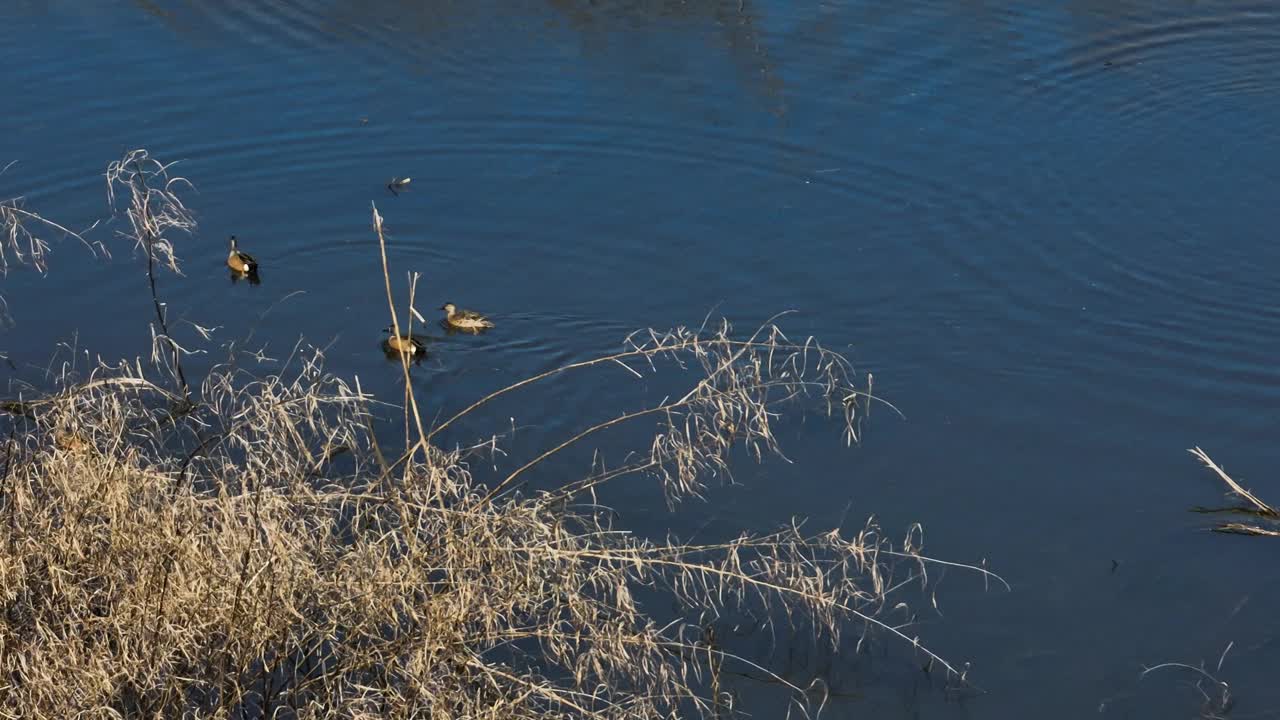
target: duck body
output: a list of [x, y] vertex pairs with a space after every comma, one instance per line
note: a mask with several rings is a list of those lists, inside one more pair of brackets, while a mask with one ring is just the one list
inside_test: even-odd
[[399, 191], [405, 190], [411, 182], [412, 178], [408, 177], [395, 177], [388, 183], [387, 188], [395, 195], [399, 195]]
[[451, 328], [475, 332], [494, 327], [494, 323], [483, 315], [474, 311], [458, 308], [452, 303], [446, 303], [440, 309], [445, 312], [445, 325]]
[[252, 274], [256, 272], [258, 268], [258, 263], [254, 257], [238, 249], [237, 239], [234, 235], [230, 237], [230, 250], [227, 259], [227, 266], [238, 273], [247, 274]]
[[389, 334], [384, 342], [385, 348], [390, 353], [400, 353], [418, 357], [426, 356], [426, 347], [422, 340], [412, 335], [395, 335], [393, 326], [382, 330]]

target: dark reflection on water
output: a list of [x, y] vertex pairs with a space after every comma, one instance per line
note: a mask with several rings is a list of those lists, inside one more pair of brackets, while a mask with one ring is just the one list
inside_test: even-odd
[[[1274, 708], [1277, 653], [1268, 613], [1280, 597], [1269, 546], [1208, 536], [1189, 506], [1215, 504], [1221, 491], [1182, 450], [1198, 443], [1260, 492], [1280, 460], [1273, 438], [1280, 391], [1280, 248], [1273, 240], [1280, 147], [1280, 10], [1257, 2], [899, 3], [523, 0], [517, 2], [161, 1], [81, 3], [24, 1], [10, 4], [0, 56], [11, 106], [0, 123], [0, 197], [26, 194], [30, 206], [79, 228], [102, 215], [102, 168], [128, 148], [145, 146], [196, 182], [201, 236], [179, 248], [185, 275], [160, 280], [175, 327], [214, 326], [220, 342], [251, 336], [266, 357], [286, 358], [300, 337], [327, 348], [330, 366], [390, 400], [401, 396], [402, 371], [379, 352], [387, 319], [368, 203], [385, 215], [397, 294], [417, 270], [421, 311], [451, 298], [503, 318], [492, 333], [470, 337], [428, 327], [430, 354], [411, 375], [439, 417], [510, 381], [612, 349], [636, 327], [696, 324], [715, 306], [746, 327], [784, 309], [800, 310], [785, 327], [849, 351], [908, 419], [875, 414], [862, 447], [845, 451], [820, 422], [785, 426], [786, 462], [739, 470], [738, 485], [667, 515], [656, 487], [618, 487], [608, 499], [641, 531], [723, 536], [802, 514], [818, 527], [877, 515], [888, 529], [922, 521], [932, 552], [959, 561], [985, 558], [1015, 585], [1014, 593], [985, 592], [969, 578], [948, 577], [938, 597], [945, 617], [921, 616], [919, 632], [947, 656], [968, 659], [985, 694], [960, 701], [920, 675], [898, 648], [807, 654], [747, 635], [735, 642], [788, 668], [794, 682], [822, 674], [835, 689], [826, 717], [1167, 717], [1200, 707], [1164, 677], [1137, 678], [1144, 663], [1213, 661], [1235, 639], [1223, 672], [1244, 705]], [[38, 382], [58, 341], [108, 357], [134, 357], [149, 341], [145, 277], [125, 247], [107, 264], [57, 245], [48, 277], [13, 271], [3, 291], [18, 324], [3, 334], [12, 379]], [[618, 373], [590, 373], [495, 404], [484, 418], [450, 430], [460, 444], [509, 430], [512, 462], [608, 413], [666, 393]], [[254, 288], [225, 281], [225, 236], [236, 233], [252, 248], [266, 281]], [[778, 694], [742, 680], [746, 708], [769, 717]], [[556, 466], [577, 479], [592, 458], [584, 452]], [[390, 194], [388, 179], [409, 176], [412, 190]], [[622, 433], [605, 450], [620, 453], [637, 438]]]

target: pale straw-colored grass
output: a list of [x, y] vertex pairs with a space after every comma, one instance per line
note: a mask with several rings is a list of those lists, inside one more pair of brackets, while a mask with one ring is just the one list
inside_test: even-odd
[[1272, 537], [1280, 537], [1280, 529], [1277, 525], [1280, 520], [1280, 513], [1230, 476], [1200, 448], [1196, 447], [1188, 450], [1217, 476], [1227, 487], [1230, 494], [1245, 501], [1246, 505], [1216, 510], [1211, 512], [1230, 512], [1251, 516], [1258, 519], [1258, 522], [1248, 522], [1234, 521], [1221, 523], [1214, 529], [1219, 532]]
[[[0, 197], [0, 278], [7, 276], [11, 268], [21, 266], [30, 267], [41, 273], [48, 272], [48, 257], [52, 249], [51, 243], [56, 239], [72, 238], [78, 241], [93, 254], [107, 255], [107, 249], [102, 243], [89, 240], [86, 236], [97, 226], [97, 222], [81, 230], [74, 230], [44, 216], [28, 207], [25, 197], [19, 196], [8, 198]], [[9, 320], [7, 303], [0, 295], [0, 319]], [[0, 168], [0, 177], [12, 171], [17, 164], [15, 160]]]
[[[751, 616], [762, 625], [803, 623], [815, 630], [809, 641], [837, 643], [850, 632], [865, 642], [883, 642], [953, 683], [965, 683], [965, 666], [938, 655], [917, 637], [906, 604], [927, 597], [935, 570], [957, 567], [1003, 583], [982, 567], [937, 561], [923, 554], [918, 527], [896, 544], [871, 520], [856, 532], [806, 530], [802, 522], [782, 520], [778, 530], [699, 544], [643, 539], [618, 526], [594, 501], [594, 490], [623, 478], [652, 478], [672, 502], [709, 494], [708, 479], [728, 471], [731, 460], [760, 459], [780, 451], [774, 429], [787, 415], [817, 409], [854, 441], [868, 397], [845, 359], [812, 341], [792, 342], [772, 322], [742, 336], [725, 324], [633, 334], [621, 350], [510, 385], [449, 416], [406, 384], [403, 438], [372, 432], [375, 399], [325, 370], [323, 353], [299, 350], [285, 368], [259, 377], [231, 365], [217, 367], [191, 388], [172, 388], [172, 366], [106, 365], [64, 376], [46, 396], [25, 402], [9, 417], [0, 474], [0, 717], [384, 718], [658, 718], [723, 716], [738, 711], [725, 670], [771, 677], [798, 713], [816, 714], [823, 704], [820, 679], [801, 682], [775, 674], [767, 658], [747, 656], [716, 639], [717, 618]], [[684, 379], [686, 391], [648, 409], [607, 416], [504, 466], [492, 481], [474, 477], [463, 450], [440, 445], [446, 433], [490, 400], [552, 377], [621, 363], [634, 375]], [[655, 431], [618, 465], [592, 464], [584, 478], [554, 483], [548, 460], [570, 447], [611, 448], [609, 429], [638, 421]], [[396, 305], [384, 259], [388, 309], [399, 333], [415, 313]], [[157, 246], [147, 254], [166, 266], [173, 257]], [[373, 223], [385, 259], [380, 215]], [[654, 607], [638, 598], [668, 597]]]

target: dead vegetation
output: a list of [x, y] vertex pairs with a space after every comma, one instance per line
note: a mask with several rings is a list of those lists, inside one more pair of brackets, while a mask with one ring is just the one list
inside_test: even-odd
[[1223, 508], [1196, 508], [1199, 512], [1219, 514], [1231, 514], [1251, 517], [1255, 519], [1249, 522], [1237, 521], [1223, 522], [1213, 529], [1218, 532], [1259, 536], [1280, 537], [1280, 513], [1231, 477], [1200, 448], [1188, 450], [1211, 470], [1226, 484], [1230, 494], [1244, 501], [1244, 504]]
[[[28, 266], [44, 274], [48, 268], [48, 256], [52, 249], [51, 239], [73, 238], [81, 243], [94, 254], [106, 254], [106, 247], [100, 243], [90, 241], [85, 237], [98, 223], [79, 231], [73, 230], [43, 216], [27, 207], [26, 198], [18, 196], [5, 199], [0, 195], [0, 235], [4, 236], [0, 244], [0, 277], [7, 276], [10, 269], [15, 266]], [[0, 296], [0, 319], [9, 320], [7, 304]], [[16, 160], [0, 169], [0, 176], [4, 175], [14, 167]]]
[[1172, 662], [1164, 663], [1143, 669], [1140, 677], [1144, 679], [1156, 672], [1174, 672], [1181, 673], [1195, 682], [1186, 682], [1187, 686], [1195, 690], [1200, 699], [1199, 717], [1203, 720], [1226, 720], [1234, 706], [1235, 700], [1229, 684], [1220, 679], [1224, 663], [1235, 643], [1231, 642], [1225, 647], [1212, 673], [1207, 669], [1203, 661], [1198, 666], [1184, 663]]
[[[950, 683], [964, 683], [966, 671], [918, 642], [907, 605], [928, 587], [935, 567], [960, 567], [1003, 583], [983, 568], [933, 560], [923, 554], [918, 527], [895, 544], [871, 521], [858, 532], [810, 532], [794, 521], [773, 532], [702, 544], [646, 540], [613, 525], [615, 515], [594, 504], [595, 489], [641, 475], [660, 482], [671, 502], [701, 494], [734, 456], [762, 458], [779, 450], [773, 431], [783, 412], [822, 409], [854, 440], [868, 397], [844, 359], [811, 341], [793, 343], [772, 323], [740, 337], [727, 325], [635, 334], [621, 351], [512, 384], [433, 425], [406, 382], [403, 439], [372, 431], [376, 399], [326, 370], [320, 351], [299, 351], [285, 369], [260, 377], [230, 364], [214, 368], [196, 387], [170, 389], [175, 367], [98, 366], [60, 377], [56, 390], [10, 414], [0, 485], [0, 717], [540, 718], [718, 717], [738, 710], [725, 669], [769, 675], [790, 693], [797, 713], [817, 714], [823, 703], [821, 680], [800, 684], [771, 673], [768, 660], [741, 656], [714, 631], [731, 618], [749, 618], [760, 626], [813, 627], [813, 641], [836, 643], [849, 632], [864, 642], [888, 641]], [[456, 423], [492, 399], [553, 377], [622, 363], [630, 374], [683, 377], [688, 391], [651, 408], [605, 417], [486, 480], [474, 476], [464, 451], [441, 443]], [[650, 442], [616, 466], [597, 461], [583, 477], [535, 493], [524, 484], [570, 445], [604, 446], [609, 429], [638, 421], [654, 429]], [[410, 332], [415, 312], [395, 307], [388, 272], [384, 278], [395, 332]], [[126, 181], [136, 209], [144, 185]]]

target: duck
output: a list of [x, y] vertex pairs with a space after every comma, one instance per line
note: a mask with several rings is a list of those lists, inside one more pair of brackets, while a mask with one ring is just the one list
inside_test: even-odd
[[387, 184], [387, 188], [395, 195], [399, 195], [399, 191], [406, 190], [413, 178], [408, 177], [402, 177], [396, 176]]
[[256, 273], [258, 266], [256, 259], [252, 256], [238, 249], [236, 236], [232, 235], [229, 240], [230, 246], [230, 250], [227, 259], [227, 265], [233, 270], [239, 273], [246, 274], [252, 274]]
[[397, 352], [417, 357], [425, 356], [426, 352], [425, 344], [417, 337], [405, 334], [396, 335], [393, 325], [382, 329], [388, 336], [384, 343], [387, 350], [391, 352]]
[[452, 303], [446, 303], [439, 308], [446, 313], [445, 322], [447, 326], [456, 329], [472, 331], [477, 331], [494, 327], [494, 323], [483, 315], [474, 311], [463, 309], [459, 309]]

